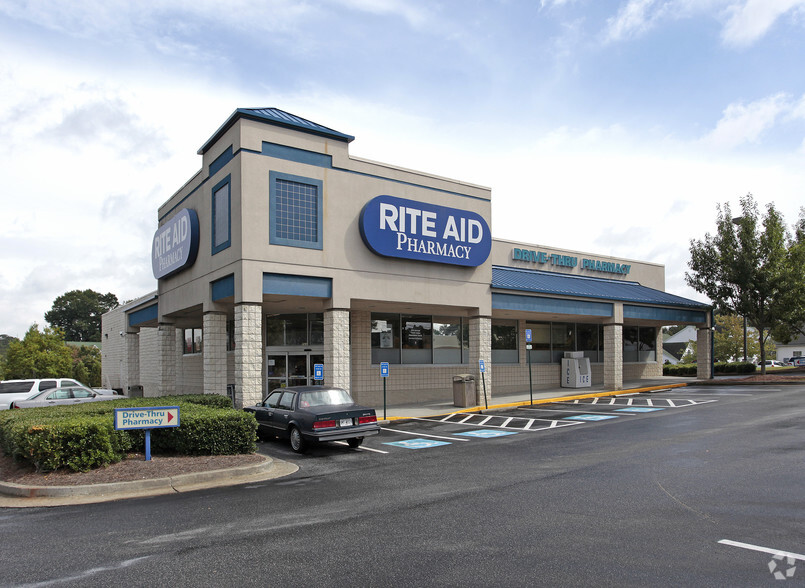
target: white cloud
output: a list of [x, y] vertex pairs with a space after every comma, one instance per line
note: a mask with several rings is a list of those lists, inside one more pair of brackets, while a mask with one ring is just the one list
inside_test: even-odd
[[622, 6], [615, 17], [612, 17], [607, 20], [607, 27], [605, 35], [605, 42], [612, 42], [619, 41], [641, 35], [652, 27], [655, 21], [658, 17], [656, 14], [650, 13], [650, 9], [655, 5], [655, 0], [629, 0], [626, 5]]
[[795, 107], [789, 95], [784, 93], [779, 93], [747, 104], [737, 103], [730, 104], [725, 110], [715, 129], [702, 139], [702, 143], [718, 149], [730, 149], [746, 143], [756, 142], [764, 132], [772, 128], [779, 117], [783, 114], [792, 112]]
[[796, 9], [801, 11], [805, 5], [805, 0], [747, 0], [743, 3], [733, 3], [727, 10], [729, 17], [722, 32], [722, 38], [725, 44], [730, 46], [743, 47], [753, 44], [767, 33], [779, 18], [790, 11]]

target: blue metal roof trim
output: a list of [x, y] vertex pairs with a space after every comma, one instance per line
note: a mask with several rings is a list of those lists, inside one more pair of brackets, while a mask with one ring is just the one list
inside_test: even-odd
[[709, 305], [647, 287], [632, 281], [619, 281], [601, 278], [561, 274], [537, 270], [529, 270], [509, 267], [493, 266], [492, 279], [492, 288], [599, 299], [612, 300], [634, 303], [702, 309], [710, 309]]
[[204, 154], [210, 146], [218, 140], [235, 122], [238, 118], [243, 117], [265, 122], [342, 141], [349, 143], [354, 140], [354, 136], [339, 132], [319, 124], [275, 108], [238, 108], [199, 150], [197, 154]]

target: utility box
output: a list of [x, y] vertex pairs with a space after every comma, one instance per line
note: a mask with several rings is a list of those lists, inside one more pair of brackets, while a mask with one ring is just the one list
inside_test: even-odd
[[131, 398], [142, 398], [144, 394], [143, 385], [133, 385], [128, 387], [128, 396]]
[[461, 407], [476, 406], [476, 394], [475, 379], [473, 375], [469, 374], [458, 374], [453, 377], [453, 397], [455, 406]]
[[565, 352], [562, 360], [561, 387], [572, 388], [591, 387], [591, 371], [589, 358], [585, 357], [583, 352]]

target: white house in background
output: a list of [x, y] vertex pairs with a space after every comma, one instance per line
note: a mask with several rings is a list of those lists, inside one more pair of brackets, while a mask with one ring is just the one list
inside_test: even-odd
[[775, 342], [776, 348], [776, 359], [782, 361], [788, 358], [805, 356], [805, 335], [801, 335], [787, 344]]
[[678, 364], [688, 350], [693, 354], [693, 345], [697, 338], [697, 330], [695, 326], [688, 325], [676, 333], [664, 339], [663, 344], [663, 363]]

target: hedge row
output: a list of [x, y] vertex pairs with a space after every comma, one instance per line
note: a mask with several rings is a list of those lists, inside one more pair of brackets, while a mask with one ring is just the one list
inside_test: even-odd
[[[719, 362], [714, 364], [714, 368], [715, 374], [748, 374], [755, 373], [757, 366], [750, 362]], [[663, 375], [670, 376], [697, 376], [697, 364], [677, 364], [675, 365], [663, 365]]]
[[67, 406], [0, 411], [0, 450], [17, 460], [32, 463], [40, 472], [66, 468], [76, 471], [85, 471], [120, 461], [128, 451], [144, 449], [145, 430], [118, 431], [114, 429], [114, 409], [131, 407], [180, 406], [180, 427], [153, 429], [151, 433], [151, 451], [155, 454], [206, 455], [224, 455], [256, 452], [256, 422], [252, 413], [232, 409], [230, 399], [219, 395], [184, 395], [155, 398], [123, 399]]

